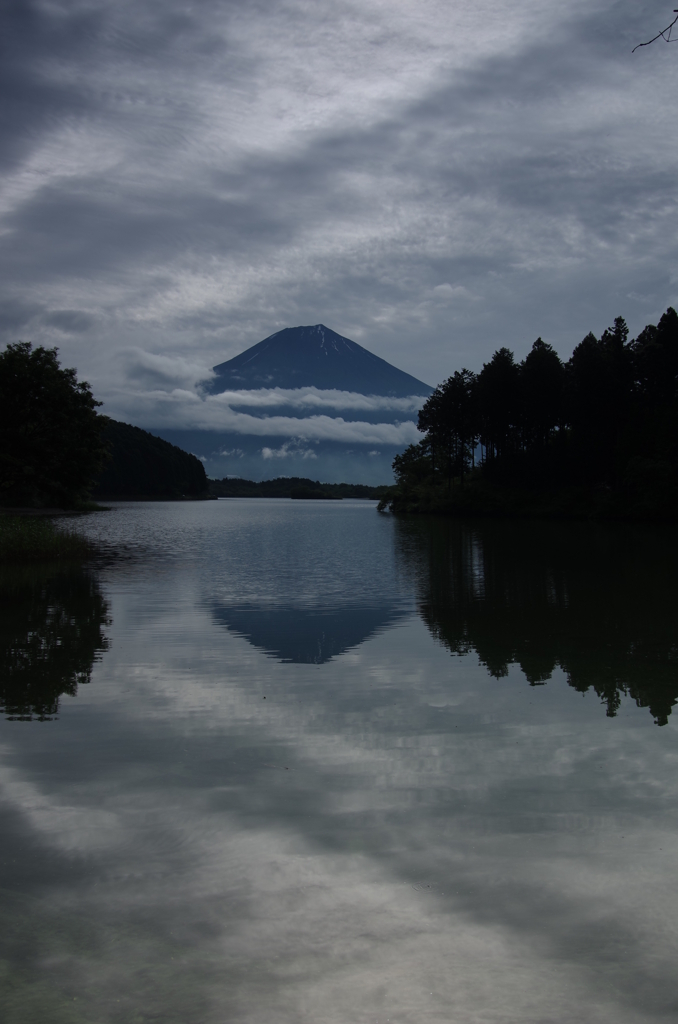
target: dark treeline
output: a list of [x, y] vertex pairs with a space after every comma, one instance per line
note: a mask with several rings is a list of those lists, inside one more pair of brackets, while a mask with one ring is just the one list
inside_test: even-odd
[[678, 558], [673, 526], [658, 526], [650, 530], [638, 524], [557, 523], [477, 521], [473, 526], [453, 519], [406, 516], [395, 523], [401, 557], [416, 579], [419, 610], [432, 635], [455, 655], [475, 653], [493, 678], [507, 677], [510, 666], [518, 664], [531, 686], [547, 684], [557, 668], [563, 669], [568, 685], [580, 693], [595, 692], [611, 718], [615, 716], [624, 697], [649, 710], [658, 725], [665, 725], [678, 698], [678, 599], [675, 586]]
[[259, 482], [238, 478], [227, 478], [209, 481], [209, 490], [212, 495], [218, 497], [263, 497], [286, 498], [331, 499], [351, 498], [380, 499], [389, 489], [385, 487], [371, 487], [367, 485], [341, 483], [337, 484], [319, 483], [308, 478], [290, 477], [280, 477], [273, 479]]
[[[632, 341], [622, 317], [598, 339], [591, 333], [575, 348], [567, 363], [539, 337], [521, 363], [508, 348], [499, 348], [478, 374], [462, 368], [435, 389], [420, 411], [418, 425], [425, 438], [395, 458], [396, 491], [390, 502], [394, 510], [433, 510], [437, 508], [500, 511], [510, 508], [502, 498], [508, 489], [535, 490], [581, 489], [571, 508], [587, 511], [581, 488], [595, 496], [601, 512], [674, 517], [678, 492], [678, 314], [670, 307], [657, 324], [648, 326]], [[471, 493], [463, 496], [457, 492], [469, 484]]]
[[131, 498], [164, 498], [199, 497], [207, 495], [208, 483], [203, 465], [197, 457], [140, 428], [102, 416], [102, 438], [108, 457], [93, 487], [93, 496], [100, 499]]

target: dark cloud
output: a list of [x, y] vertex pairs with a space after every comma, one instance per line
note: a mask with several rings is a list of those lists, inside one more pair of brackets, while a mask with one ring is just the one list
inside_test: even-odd
[[0, 10], [0, 131], [3, 135], [0, 150], [0, 167], [5, 170], [19, 165], [35, 147], [41, 133], [49, 131], [57, 120], [67, 113], [73, 116], [96, 115], [97, 106], [91, 90], [79, 86], [72, 76], [59, 80], [58, 69], [66, 65], [79, 67], [102, 31], [103, 13], [93, 9], [69, 10], [66, 5], [49, 7], [30, 0], [8, 0]]
[[[499, 343], [525, 351], [538, 334], [549, 338], [565, 356], [590, 328], [599, 333], [620, 312], [635, 332], [677, 300], [675, 166], [672, 99], [678, 66], [670, 46], [629, 52], [665, 14], [659, 3], [517, 3], [486, 0], [469, 9], [428, 0], [417, 8], [401, 0], [385, 13], [381, 5], [274, 3], [106, 3], [91, 5], [16, 3], [3, 7], [0, 133], [0, 327], [8, 340], [29, 328], [34, 340], [58, 344], [101, 393], [129, 384], [130, 364], [115, 355], [132, 347], [211, 366], [284, 326], [322, 321], [421, 378], [437, 381], [463, 363], [477, 368]], [[148, 384], [148, 365], [136, 383]]]
[[66, 309], [62, 310], [56, 310], [44, 316], [44, 322], [54, 327], [63, 332], [76, 334], [83, 333], [90, 330], [95, 323], [94, 318], [85, 312], [78, 310], [73, 310]]
[[0, 301], [0, 334], [19, 332], [32, 322], [41, 311], [40, 307], [30, 303], [8, 297]]

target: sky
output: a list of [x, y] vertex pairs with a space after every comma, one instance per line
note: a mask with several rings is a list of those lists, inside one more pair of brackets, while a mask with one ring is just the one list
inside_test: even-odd
[[661, 42], [630, 52], [674, 18], [670, 4], [624, 0], [472, 0], [196, 0], [6, 0], [0, 11], [0, 86], [0, 343], [23, 339], [59, 347], [62, 360], [90, 382], [105, 411], [147, 426], [156, 405], [195, 406], [196, 385], [213, 367], [283, 327], [323, 323], [432, 385], [464, 366], [477, 371], [499, 345], [508, 344], [521, 358], [540, 335], [566, 357], [587, 332], [601, 333], [617, 315], [626, 316], [632, 335], [678, 301], [675, 100], [678, 82], [678, 48]]

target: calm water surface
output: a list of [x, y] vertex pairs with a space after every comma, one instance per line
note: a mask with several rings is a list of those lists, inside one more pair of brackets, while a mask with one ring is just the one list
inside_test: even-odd
[[6, 1024], [364, 1024], [504, 1024], [674, 1022], [678, 1019], [678, 856], [676, 716], [671, 711], [678, 694], [678, 548], [674, 531], [564, 524], [475, 524], [397, 520], [376, 513], [373, 502], [230, 501], [178, 504], [122, 504], [78, 523], [119, 554], [92, 571], [6, 571], [2, 576], [0, 707], [0, 1004]]

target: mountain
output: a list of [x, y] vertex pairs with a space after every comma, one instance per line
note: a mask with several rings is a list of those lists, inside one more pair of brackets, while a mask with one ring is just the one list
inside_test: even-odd
[[283, 328], [237, 356], [213, 368], [216, 376], [205, 388], [213, 395], [228, 390], [255, 390], [265, 388], [291, 389], [313, 387], [323, 390], [337, 390], [377, 396], [404, 397], [415, 395], [428, 396], [433, 388], [323, 325]]
[[215, 378], [202, 384], [203, 397], [234, 392], [226, 401], [210, 404], [212, 427], [161, 427], [152, 432], [199, 457], [211, 479], [234, 477], [258, 482], [276, 477], [312, 477], [325, 483], [349, 482], [371, 487], [393, 483], [392, 463], [395, 455], [419, 438], [416, 427], [417, 411], [434, 389], [322, 324], [283, 329], [231, 359], [214, 367]]

